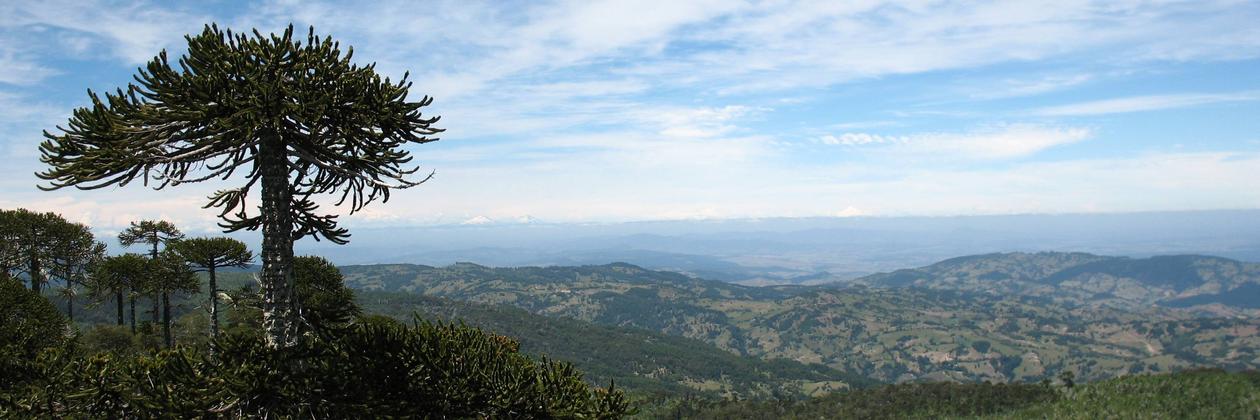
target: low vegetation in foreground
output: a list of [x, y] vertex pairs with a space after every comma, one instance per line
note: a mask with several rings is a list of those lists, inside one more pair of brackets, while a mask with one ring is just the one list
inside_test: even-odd
[[0, 338], [0, 417], [48, 418], [53, 417], [90, 418], [296, 417], [321, 418], [416, 416], [474, 418], [614, 418], [628, 412], [627, 398], [615, 388], [591, 387], [570, 364], [525, 356], [513, 339], [458, 325], [417, 321], [411, 327], [389, 318], [367, 316], [345, 323], [316, 324], [295, 346], [279, 349], [267, 346], [259, 330], [240, 327], [212, 341], [214, 353], [200, 347], [182, 346], [161, 350], [136, 349], [132, 340], [108, 340], [128, 333], [75, 336], [52, 304], [15, 281], [0, 278]]

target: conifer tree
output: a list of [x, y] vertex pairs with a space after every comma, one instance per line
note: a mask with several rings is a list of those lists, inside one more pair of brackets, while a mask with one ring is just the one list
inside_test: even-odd
[[148, 272], [146, 288], [155, 292], [161, 298], [161, 322], [164, 341], [167, 348], [171, 348], [174, 344], [171, 332], [171, 294], [180, 294], [195, 293], [199, 288], [199, 280], [186, 261], [178, 254], [169, 249], [158, 255], [156, 259], [149, 260]]
[[[377, 199], [387, 200], [392, 189], [413, 187], [431, 178], [408, 179], [419, 172], [405, 146], [435, 141], [437, 118], [423, 116], [420, 109], [432, 103], [429, 97], [409, 102], [407, 76], [396, 82], [377, 74], [374, 65], [361, 66], [351, 63], [352, 50], [343, 51], [330, 37], [317, 38], [312, 27], [304, 41], [294, 38], [292, 25], [280, 35], [234, 33], [209, 25], [199, 34], [187, 36], [188, 50], [173, 66], [164, 50], [136, 74], [136, 84], [101, 97], [89, 91], [91, 106], [76, 109], [68, 125], [53, 133], [45, 132], [41, 160], [50, 167], [37, 175], [49, 182], [45, 190], [72, 186], [87, 190], [142, 180], [158, 189], [244, 173], [243, 184], [214, 193], [206, 206], [219, 209], [225, 231], [262, 230], [261, 256], [265, 335], [270, 346], [290, 346], [296, 337], [292, 296], [293, 241], [310, 235], [340, 244], [348, 242], [349, 232], [337, 225], [337, 215], [322, 213], [313, 198], [329, 193], [352, 213]], [[251, 196], [259, 199], [256, 212], [246, 202]]]
[[70, 322], [74, 322], [74, 307], [75, 299], [78, 295], [78, 285], [84, 285], [89, 278], [94, 266], [100, 262], [106, 255], [106, 245], [95, 240], [85, 225], [75, 224], [71, 226], [73, 234], [68, 236], [68, 240], [61, 241], [57, 246], [53, 261], [53, 269], [49, 271], [63, 281], [63, 288], [58, 292], [65, 300], [67, 304], [67, 315]]
[[[119, 233], [118, 240], [124, 246], [129, 247], [133, 245], [144, 244], [150, 246], [149, 254], [150, 260], [157, 261], [159, 254], [159, 245], [165, 245], [171, 241], [183, 238], [182, 232], [171, 222], [159, 220], [143, 220], [138, 222], [132, 222], [128, 228]], [[152, 302], [152, 320], [155, 324], [161, 321], [160, 311], [163, 297], [157, 290], [149, 290], [149, 296]], [[141, 290], [135, 290], [132, 292], [141, 292]]]
[[139, 288], [148, 274], [150, 259], [134, 253], [127, 253], [122, 255], [106, 257], [94, 268], [91, 278], [87, 285], [92, 295], [98, 299], [114, 298], [117, 306], [117, 325], [124, 325], [124, 297], [129, 295], [130, 305], [131, 331], [136, 333], [135, 294], [130, 292]]
[[6, 271], [9, 277], [17, 278], [24, 274], [28, 280], [32, 291], [40, 294], [44, 285], [50, 282], [49, 274], [61, 278], [70, 287], [74, 281], [73, 275], [78, 275], [80, 266], [87, 264], [94, 257], [93, 250], [101, 250], [87, 226], [71, 222], [56, 213], [48, 212], [41, 213], [19, 208], [15, 210], [0, 210], [0, 242], [5, 243], [0, 248], [0, 267]]
[[208, 275], [208, 285], [211, 344], [218, 335], [219, 331], [218, 302], [217, 269], [228, 267], [246, 267], [254, 258], [252, 253], [243, 242], [227, 237], [203, 237], [176, 241], [170, 244], [170, 249], [178, 254], [194, 267], [194, 271], [206, 271]]

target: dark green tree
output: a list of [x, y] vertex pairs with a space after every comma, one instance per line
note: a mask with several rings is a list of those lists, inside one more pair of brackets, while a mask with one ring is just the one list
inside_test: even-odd
[[[264, 295], [264, 329], [269, 346], [289, 346], [296, 337], [292, 296], [293, 241], [307, 236], [322, 237], [338, 244], [348, 242], [348, 230], [338, 227], [335, 214], [323, 214], [312, 197], [331, 193], [353, 213], [374, 200], [388, 200], [391, 189], [413, 187], [431, 178], [410, 179], [420, 168], [408, 166], [412, 158], [404, 146], [434, 141], [436, 117], [423, 117], [421, 108], [432, 103], [429, 97], [409, 102], [407, 76], [396, 82], [377, 74], [373, 65], [361, 66], [351, 63], [352, 50], [345, 51], [329, 37], [317, 38], [312, 27], [304, 42], [294, 37], [292, 25], [280, 35], [234, 33], [209, 25], [199, 35], [187, 36], [188, 50], [173, 67], [164, 50], [137, 73], [135, 85], [101, 97], [89, 91], [93, 105], [75, 110], [70, 122], [56, 134], [46, 132], [41, 160], [51, 168], [38, 174], [51, 190], [68, 186], [87, 189], [127, 184], [138, 179], [154, 183], [156, 189], [245, 173], [242, 185], [213, 193], [206, 207], [220, 208], [221, 225], [228, 231], [262, 229], [260, 284]], [[252, 212], [246, 201], [257, 187], [258, 211]]]
[[326, 259], [316, 256], [301, 256], [294, 259], [295, 296], [301, 304], [302, 318], [314, 328], [324, 330], [344, 328], [357, 317], [361, 312], [355, 301], [353, 290], [345, 286], [343, 276], [339, 269]]
[[161, 322], [164, 341], [167, 348], [171, 348], [174, 344], [171, 332], [171, 310], [172, 306], [171, 301], [172, 294], [186, 294], [198, 292], [200, 281], [187, 262], [178, 254], [169, 249], [157, 255], [156, 259], [149, 260], [148, 275], [146, 279], [146, 288], [161, 298]]
[[[143, 220], [138, 222], [132, 222], [128, 228], [119, 233], [118, 240], [124, 246], [129, 247], [135, 245], [148, 245], [150, 259], [154, 260], [158, 259], [160, 245], [165, 245], [171, 241], [181, 239], [185, 235], [172, 223], [167, 221]], [[150, 298], [152, 302], [152, 319], [154, 323], [160, 322], [160, 315], [161, 295], [155, 291], [151, 291]]]
[[[19, 281], [11, 278], [0, 278], [0, 394], [24, 381], [38, 376], [38, 369], [32, 367], [31, 363], [42, 350], [60, 347], [66, 342], [69, 332], [65, 319], [51, 302], [23, 286]], [[4, 417], [5, 401], [0, 397], [0, 417]]]
[[210, 327], [211, 344], [219, 333], [218, 295], [220, 291], [217, 285], [216, 269], [227, 267], [245, 267], [254, 259], [252, 253], [243, 242], [227, 237], [205, 237], [180, 240], [171, 243], [169, 247], [194, 267], [194, 271], [206, 271], [208, 275], [208, 284]]
[[88, 226], [70, 222], [58, 214], [49, 212], [41, 213], [19, 208], [15, 210], [0, 210], [0, 242], [5, 243], [0, 249], [0, 265], [13, 279], [25, 275], [29, 282], [30, 288], [38, 294], [49, 281], [48, 275], [71, 275], [97, 245]]
[[68, 331], [65, 318], [51, 303], [23, 287], [19, 282], [13, 279], [0, 279], [0, 346], [11, 351], [15, 351], [31, 359], [41, 349], [59, 345], [65, 341]]
[[124, 295], [130, 302], [131, 333], [136, 333], [135, 291], [147, 282], [150, 259], [134, 253], [121, 254], [123, 255], [105, 257], [96, 266], [90, 280], [87, 284], [92, 295], [98, 299], [107, 299], [112, 296], [116, 301], [117, 307], [117, 325], [124, 325]]
[[63, 288], [58, 291], [66, 302], [67, 315], [72, 324], [74, 320], [74, 307], [75, 299], [78, 295], [78, 286], [86, 284], [93, 269], [106, 255], [106, 245], [94, 240], [92, 235], [85, 225], [73, 224], [69, 226], [70, 235], [63, 235], [64, 240], [57, 243], [53, 255], [51, 272], [53, 277], [60, 278], [63, 282]]

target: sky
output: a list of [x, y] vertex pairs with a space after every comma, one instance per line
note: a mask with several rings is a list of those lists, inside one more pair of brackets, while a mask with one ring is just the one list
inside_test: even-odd
[[395, 79], [410, 71], [413, 98], [435, 97], [427, 112], [440, 116], [441, 141], [409, 148], [423, 169], [437, 171], [433, 180], [342, 219], [350, 227], [415, 226], [469, 223], [573, 223], [744, 218], [1096, 213], [1260, 208], [1260, 1], [766, 1], [574, 1], [570, 2], [370, 1], [366, 2], [232, 1], [179, 2], [42, 0], [2, 2], [0, 17], [0, 208], [23, 207], [61, 212], [66, 218], [108, 230], [145, 217], [171, 220], [193, 232], [214, 230], [215, 212], [202, 208], [210, 191], [241, 184], [240, 178], [153, 191], [138, 184], [96, 191], [38, 191], [40, 132], [64, 125], [74, 108], [88, 105], [87, 90], [106, 91], [125, 86], [140, 66], [164, 49], [177, 56], [185, 47], [184, 36], [211, 22], [236, 30], [282, 31], [290, 22], [354, 47], [354, 60]]

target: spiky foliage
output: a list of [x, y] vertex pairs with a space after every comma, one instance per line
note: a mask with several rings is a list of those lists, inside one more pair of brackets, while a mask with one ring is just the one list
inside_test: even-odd
[[61, 345], [67, 337], [66, 321], [59, 311], [47, 300], [25, 288], [18, 282], [12, 279], [0, 279], [0, 347], [17, 352], [18, 356], [33, 358], [40, 350]]
[[252, 253], [243, 242], [227, 237], [203, 237], [176, 241], [171, 243], [169, 248], [192, 265], [195, 271], [205, 271], [208, 275], [208, 288], [207, 293], [209, 297], [208, 307], [210, 318], [210, 332], [211, 344], [219, 332], [219, 318], [218, 314], [219, 290], [217, 284], [217, 269], [228, 267], [243, 267], [248, 265], [254, 258]]
[[[169, 241], [181, 239], [184, 235], [173, 223], [162, 220], [143, 220], [138, 222], [133, 221], [128, 228], [119, 233], [118, 240], [123, 246], [148, 245], [150, 259], [157, 260], [159, 253], [159, 246], [167, 244]], [[152, 321], [157, 324], [161, 319], [161, 306], [162, 296], [154, 291], [148, 294], [152, 307]], [[142, 289], [133, 289], [133, 292], [138, 292]]]
[[0, 210], [0, 255], [0, 267], [12, 278], [26, 277], [32, 290], [39, 294], [44, 285], [55, 279], [63, 280], [65, 287], [72, 290], [75, 284], [81, 282], [89, 266], [104, 254], [104, 245], [95, 241], [92, 233], [86, 225], [70, 222], [60, 215], [50, 212], [41, 213], [19, 208], [15, 210]]
[[128, 228], [119, 233], [118, 238], [121, 245], [129, 247], [142, 244], [150, 246], [150, 258], [157, 258], [159, 247], [173, 240], [181, 239], [184, 235], [173, 223], [162, 220], [143, 220], [136, 222], [132, 222]]
[[207, 357], [194, 349], [184, 348], [135, 357], [105, 354], [84, 358], [52, 353], [30, 361], [31, 371], [7, 388], [0, 388], [0, 418], [149, 418], [154, 417], [279, 418], [617, 418], [629, 412], [627, 397], [615, 388], [592, 388], [570, 364], [534, 360], [520, 353], [512, 340], [463, 326], [423, 323], [410, 327], [394, 322], [368, 321], [336, 334], [326, 335], [282, 349], [267, 348], [264, 341], [251, 335], [228, 334], [221, 338], [219, 357]]
[[117, 306], [117, 325], [124, 325], [124, 298], [127, 297], [130, 302], [131, 311], [131, 329], [134, 334], [136, 329], [135, 304], [136, 291], [144, 286], [147, 282], [150, 259], [135, 253], [127, 253], [122, 255], [106, 257], [96, 266], [91, 279], [87, 284], [89, 290], [94, 298], [101, 300], [114, 299]]
[[177, 294], [185, 294], [196, 293], [199, 289], [200, 281], [184, 259], [178, 254], [168, 249], [149, 261], [148, 272], [146, 279], [145, 289], [155, 295], [160, 297], [161, 305], [161, 321], [164, 340], [168, 349], [174, 345], [171, 330], [171, 296]]
[[[391, 189], [412, 187], [430, 179], [408, 180], [420, 168], [408, 166], [412, 158], [403, 146], [434, 141], [436, 117], [422, 117], [421, 108], [432, 103], [429, 97], [414, 102], [406, 100], [411, 85], [406, 76], [396, 83], [375, 73], [374, 65], [361, 66], [351, 63], [352, 51], [344, 51], [329, 37], [319, 38], [312, 28], [304, 41], [294, 38], [292, 25], [280, 35], [231, 33], [210, 25], [197, 36], [187, 36], [188, 49], [174, 68], [164, 51], [138, 72], [135, 85], [101, 97], [89, 91], [93, 105], [76, 110], [68, 125], [57, 134], [45, 133], [41, 160], [51, 167], [38, 175], [49, 182], [46, 190], [72, 186], [84, 189], [127, 184], [138, 179], [160, 188], [245, 173], [242, 185], [213, 193], [206, 207], [218, 208], [226, 231], [263, 230], [261, 282], [264, 294], [264, 321], [269, 341], [276, 345], [292, 345], [291, 266], [293, 241], [308, 235], [344, 244], [348, 239], [348, 230], [337, 226], [335, 214], [322, 214], [312, 197], [332, 193], [354, 213], [376, 199], [387, 200]], [[250, 213], [247, 201], [256, 186], [260, 203], [257, 213]]]
[[294, 259], [295, 294], [302, 304], [303, 319], [316, 329], [337, 329], [350, 323], [361, 312], [355, 301], [354, 292], [345, 285], [343, 276], [339, 269], [326, 259], [316, 256], [301, 256]]

